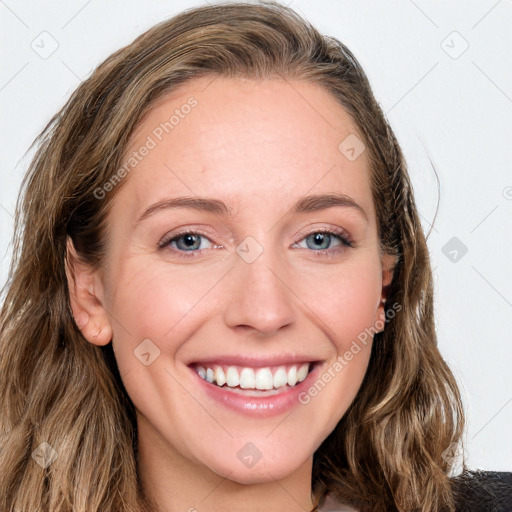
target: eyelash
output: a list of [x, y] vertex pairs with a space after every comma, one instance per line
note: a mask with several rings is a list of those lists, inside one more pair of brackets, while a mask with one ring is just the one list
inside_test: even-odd
[[[344, 230], [335, 228], [327, 229], [320, 228], [312, 231], [304, 236], [297, 242], [293, 243], [295, 245], [313, 235], [319, 233], [333, 235], [341, 241], [341, 245], [336, 249], [310, 250], [315, 254], [321, 257], [329, 258], [333, 258], [339, 255], [344, 249], [339, 247], [349, 248], [353, 248], [354, 245], [350, 238]], [[186, 235], [199, 235], [211, 241], [208, 236], [198, 231], [186, 230], [178, 233], [173, 233], [164, 237], [158, 244], [159, 250], [164, 250], [169, 247], [169, 244]], [[180, 257], [188, 259], [198, 257], [201, 250], [185, 251], [174, 249], [170, 249]]]

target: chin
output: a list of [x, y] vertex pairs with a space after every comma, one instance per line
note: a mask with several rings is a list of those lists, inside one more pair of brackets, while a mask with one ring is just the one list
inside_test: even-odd
[[[268, 449], [271, 455], [266, 457], [262, 454], [258, 457], [257, 451], [251, 447], [239, 454], [240, 450], [236, 450], [233, 456], [226, 457], [224, 454], [220, 459], [211, 460], [211, 453], [210, 460], [202, 462], [217, 474], [239, 484], [247, 485], [250, 484], [260, 484], [283, 479], [297, 471], [313, 457], [313, 453], [298, 454], [296, 450], [290, 453], [279, 452]], [[254, 459], [243, 462], [244, 454], [250, 454], [253, 449]], [[244, 443], [242, 446], [251, 446]]]

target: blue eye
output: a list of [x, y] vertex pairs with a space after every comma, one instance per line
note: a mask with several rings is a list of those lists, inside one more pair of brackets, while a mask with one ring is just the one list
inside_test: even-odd
[[[343, 230], [316, 230], [302, 238], [299, 242], [294, 244], [294, 248], [303, 248], [298, 245], [301, 241], [306, 241], [306, 248], [312, 249], [314, 253], [320, 256], [333, 257], [347, 248], [353, 247], [353, 244]], [[210, 239], [203, 234], [193, 231], [186, 231], [181, 233], [174, 233], [165, 237], [158, 245], [159, 249], [169, 249], [180, 257], [191, 258], [198, 256], [202, 250], [210, 248], [223, 248], [219, 245], [213, 245]], [[201, 245], [201, 240], [205, 240], [212, 244], [211, 247], [205, 247]], [[335, 249], [329, 248], [332, 241], [337, 239], [339, 242], [334, 246]]]
[[[179, 250], [191, 251], [195, 250], [200, 249], [201, 243], [201, 238], [206, 238], [199, 234], [188, 232], [175, 237], [167, 243], [176, 243]], [[181, 245], [180, 242], [184, 242]]]
[[[201, 247], [201, 241], [202, 239], [210, 241], [205, 235], [192, 231], [186, 231], [184, 232], [170, 235], [165, 237], [157, 246], [161, 249], [169, 248], [174, 252], [178, 254], [178, 256], [187, 258], [194, 257], [198, 251], [205, 249], [205, 247]], [[217, 248], [222, 246], [213, 246]]]
[[[317, 231], [305, 237], [304, 239], [308, 248], [315, 250], [326, 251], [333, 239], [337, 239], [341, 242], [336, 245], [338, 246], [343, 245], [349, 247], [353, 246], [344, 236], [328, 231]], [[311, 247], [307, 242], [311, 239]]]

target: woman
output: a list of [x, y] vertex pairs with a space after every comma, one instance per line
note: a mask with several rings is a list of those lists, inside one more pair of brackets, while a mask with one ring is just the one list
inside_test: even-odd
[[359, 65], [348, 49], [335, 39], [324, 37], [287, 7], [269, 4], [228, 4], [194, 9], [159, 24], [107, 59], [77, 90], [40, 136], [40, 146], [27, 175], [17, 215], [15, 258], [1, 318], [1, 510], [34, 511], [312, 510], [433, 511], [461, 509], [470, 474], [454, 482], [450, 477], [465, 421], [456, 381], [437, 349], [433, 313], [432, 279], [428, 255], [402, 153]]

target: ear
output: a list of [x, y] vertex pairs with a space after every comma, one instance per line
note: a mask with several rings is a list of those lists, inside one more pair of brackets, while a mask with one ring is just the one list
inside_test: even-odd
[[377, 311], [376, 320], [376, 324], [380, 324], [384, 327], [379, 332], [383, 331], [386, 320], [385, 309], [385, 304], [387, 300], [391, 283], [393, 278], [395, 268], [397, 261], [397, 257], [387, 253], [381, 254], [382, 274], [382, 287], [380, 301]]
[[90, 266], [81, 261], [76, 252], [72, 240], [68, 236], [66, 244], [65, 266], [72, 313], [76, 324], [86, 339], [91, 343], [99, 346], [106, 345], [112, 340], [112, 329], [108, 315], [102, 304], [103, 298], [103, 286], [98, 271], [92, 270]]

